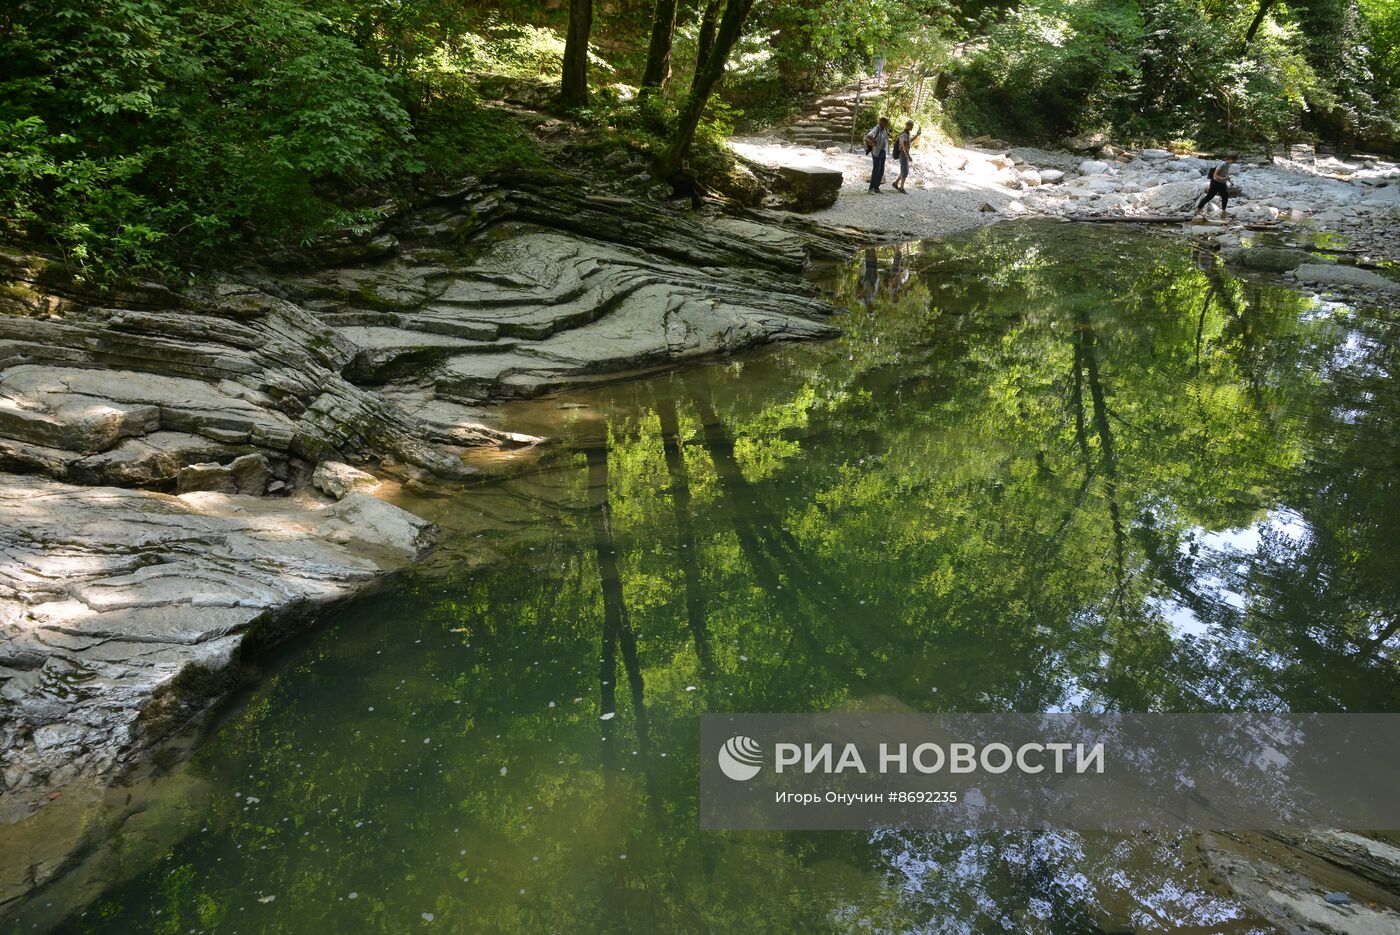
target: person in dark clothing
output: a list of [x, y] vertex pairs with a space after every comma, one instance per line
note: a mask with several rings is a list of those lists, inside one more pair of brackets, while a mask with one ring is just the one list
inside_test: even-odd
[[883, 184], [885, 163], [890, 143], [889, 118], [881, 115], [876, 125], [869, 130], [865, 136], [866, 151], [872, 156], [872, 171], [869, 186], [870, 193], [879, 193], [882, 182]]
[[1218, 196], [1221, 202], [1222, 216], [1227, 216], [1228, 209], [1230, 168], [1236, 160], [1235, 155], [1230, 155], [1211, 170], [1208, 189], [1197, 203], [1195, 212], [1199, 217], [1214, 197]]

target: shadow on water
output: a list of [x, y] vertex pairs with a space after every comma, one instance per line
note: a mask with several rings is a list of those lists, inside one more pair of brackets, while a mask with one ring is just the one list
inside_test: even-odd
[[696, 822], [697, 715], [703, 711], [1397, 710], [1400, 416], [1395, 325], [1380, 316], [1317, 306], [1289, 291], [1241, 281], [1186, 249], [1127, 232], [1004, 224], [960, 239], [875, 249], [813, 275], [851, 310], [844, 338], [820, 345], [790, 346], [644, 381], [511, 405], [515, 426], [559, 439], [534, 470], [458, 496], [412, 503], [442, 523], [448, 540], [438, 557], [300, 643], [183, 768], [206, 789], [172, 849], [129, 854], [137, 870], [66, 924], [67, 931], [400, 931], [438, 925], [457, 931], [750, 931], [1091, 932], [1126, 922], [1179, 931], [1270, 931], [1201, 878], [1183, 841], [1066, 834], [700, 833]]

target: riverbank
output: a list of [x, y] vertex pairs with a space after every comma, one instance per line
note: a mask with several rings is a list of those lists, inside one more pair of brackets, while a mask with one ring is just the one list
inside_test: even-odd
[[542, 440], [483, 425], [483, 409], [494, 401], [638, 373], [774, 341], [832, 336], [834, 309], [798, 276], [812, 255], [839, 255], [849, 248], [837, 238], [756, 219], [609, 195], [577, 176], [539, 171], [500, 181], [467, 179], [365, 230], [347, 231], [181, 292], [150, 283], [107, 294], [91, 293], [50, 260], [11, 251], [2, 257], [6, 291], [0, 304], [0, 473], [6, 561], [0, 571], [0, 773], [10, 820], [42, 806], [68, 782], [110, 779], [227, 688], [245, 642], [261, 645], [421, 554], [430, 539], [429, 525], [359, 489], [468, 479], [477, 470], [463, 457], [476, 447], [528, 447]]
[[[1337, 932], [1396, 907], [1337, 870], [1308, 884], [1290, 849], [1263, 866], [1253, 840], [1234, 865], [1178, 836], [839, 834], [804, 836], [799, 860], [783, 835], [696, 835], [694, 723], [707, 710], [1064, 710], [1083, 703], [1134, 709], [1388, 710], [1396, 691], [1389, 647], [1363, 644], [1355, 614], [1384, 600], [1391, 510], [1381, 484], [1394, 447], [1384, 319], [1319, 306], [1291, 289], [1249, 284], [1176, 244], [1123, 227], [1030, 221], [915, 245], [878, 247], [809, 272], [828, 300], [850, 310], [840, 337], [755, 350], [736, 359], [505, 403], [493, 413], [550, 446], [468, 452], [483, 474], [379, 491], [442, 528], [433, 554], [365, 597], [343, 605], [289, 649], [262, 654], [260, 678], [185, 760], [175, 750], [158, 780], [116, 790], [97, 846], [29, 903], [23, 919], [112, 932], [147, 927], [355, 931], [369, 924], [490, 930], [530, 912], [579, 931], [774, 926], [773, 878], [797, 895], [779, 907], [782, 929], [819, 931], [850, 906], [890, 930], [994, 930], [1007, 918], [1025, 932], [1198, 928], [1235, 933], [1302, 929], [1265, 921], [1300, 906]], [[73, 790], [38, 813], [46, 828], [71, 828]], [[1322, 835], [1307, 845], [1334, 855], [1346, 841]], [[736, 869], [718, 880], [702, 870], [701, 858]], [[478, 486], [497, 458], [516, 468]], [[696, 905], [696, 887], [732, 897]]]
[[[847, 258], [857, 238], [896, 239], [968, 229], [1029, 213], [1006, 173], [1025, 174], [1009, 157], [966, 150], [940, 159], [941, 172], [968, 173], [967, 179], [920, 174], [906, 196], [845, 192], [835, 208], [810, 219], [735, 205], [694, 211], [638, 189], [628, 157], [609, 157], [611, 180], [543, 172], [460, 182], [359, 231], [345, 231], [181, 292], [146, 283], [116, 294], [92, 294], [42, 258], [9, 253], [0, 329], [0, 458], [7, 562], [0, 585], [0, 715], [7, 821], [45, 809], [70, 786], [110, 783], [237, 683], [242, 659], [422, 556], [433, 536], [429, 524], [371, 494], [442, 490], [475, 478], [483, 451], [531, 448], [543, 439], [495, 425], [496, 403], [646, 373], [767, 343], [834, 336], [837, 307], [799, 275], [812, 258]], [[0, 901], [12, 900], [63, 871], [82, 835], [7, 877]], [[862, 177], [846, 167], [845, 188], [863, 188]]]
[[1201, 219], [1191, 217], [1212, 160], [1160, 150], [1126, 151], [1101, 142], [1096, 152], [1079, 154], [1008, 145], [964, 147], [926, 143], [916, 150], [906, 194], [894, 192], [888, 183], [898, 174], [897, 160], [888, 160], [882, 194], [868, 193], [870, 158], [835, 146], [823, 149], [797, 145], [775, 137], [740, 137], [731, 141], [737, 154], [767, 166], [804, 165], [842, 172], [844, 180], [837, 204], [811, 216], [817, 221], [859, 229], [873, 238], [889, 241], [941, 236], [1007, 219], [1041, 216], [1100, 223], [1144, 223], [1158, 231], [1205, 243], [1234, 261], [1242, 259], [1234, 251], [1266, 242], [1294, 252], [1274, 254], [1261, 266], [1262, 252], [1242, 261], [1242, 267], [1290, 276], [1301, 287], [1344, 299], [1360, 298], [1388, 305], [1400, 302], [1400, 282], [1377, 274], [1377, 269], [1400, 264], [1400, 163], [1369, 156], [1343, 160], [1302, 147], [1269, 159], [1249, 158], [1236, 165], [1232, 174], [1237, 190], [1228, 217], [1222, 217], [1216, 201]]

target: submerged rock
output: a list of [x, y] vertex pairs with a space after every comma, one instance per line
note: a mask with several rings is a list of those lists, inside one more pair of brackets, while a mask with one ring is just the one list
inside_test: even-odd
[[1400, 899], [1395, 896], [1400, 879], [1400, 850], [1385, 840], [1351, 832], [1317, 831], [1304, 834], [1209, 833], [1202, 836], [1200, 852], [1209, 872], [1248, 906], [1283, 932], [1335, 935], [1370, 935], [1400, 931]]
[[1300, 266], [1293, 271], [1293, 276], [1301, 282], [1331, 286], [1353, 287], [1371, 291], [1391, 293], [1400, 291], [1400, 282], [1389, 279], [1375, 272], [1355, 267], [1332, 264], [1311, 263]]
[[1242, 268], [1277, 273], [1288, 272], [1315, 260], [1314, 256], [1306, 251], [1297, 249], [1272, 247], [1255, 247], [1251, 248], [1238, 248], [1224, 252], [1225, 261]]

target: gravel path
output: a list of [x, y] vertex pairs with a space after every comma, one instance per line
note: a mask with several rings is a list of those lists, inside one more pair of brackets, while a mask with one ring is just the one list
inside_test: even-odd
[[[1187, 216], [1204, 189], [1205, 174], [1215, 160], [1150, 149], [1091, 158], [1024, 147], [991, 151], [927, 144], [916, 149], [907, 195], [886, 186], [880, 195], [867, 192], [871, 160], [862, 153], [822, 150], [772, 137], [737, 137], [730, 141], [737, 154], [767, 165], [804, 165], [840, 171], [845, 179], [836, 206], [812, 215], [815, 219], [868, 232], [874, 238], [891, 240], [935, 237], [1022, 216], [1075, 217]], [[1215, 207], [1208, 212], [1210, 236], [1223, 248], [1239, 247], [1250, 237], [1249, 225], [1263, 225], [1305, 247], [1322, 234], [1334, 236], [1368, 263], [1400, 263], [1400, 165], [1374, 156], [1358, 156], [1349, 161], [1315, 154], [1308, 148], [1297, 156], [1249, 159], [1235, 166], [1232, 176], [1244, 193], [1231, 199], [1231, 217], [1223, 220]], [[1202, 225], [1186, 223], [1175, 228], [1182, 236], [1200, 236]], [[885, 180], [892, 183], [899, 166], [890, 159]]]
[[845, 180], [836, 206], [810, 215], [815, 219], [868, 231], [881, 238], [908, 239], [940, 236], [1028, 213], [1018, 197], [1022, 194], [1002, 185], [1002, 170], [989, 154], [959, 147], [922, 145], [915, 150], [907, 194], [898, 193], [889, 184], [898, 176], [898, 160], [888, 158], [882, 194], [870, 194], [867, 189], [872, 160], [862, 153], [831, 153], [769, 137], [735, 137], [729, 142], [737, 154], [769, 166], [798, 165], [832, 169], [843, 172]]

